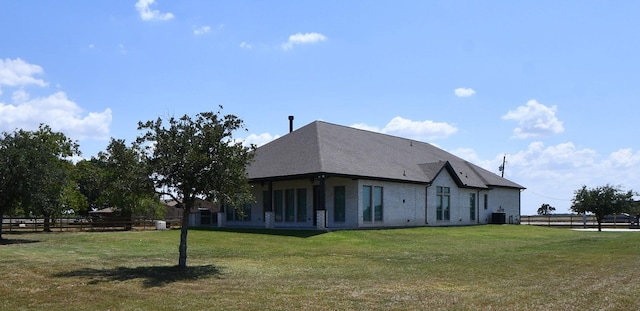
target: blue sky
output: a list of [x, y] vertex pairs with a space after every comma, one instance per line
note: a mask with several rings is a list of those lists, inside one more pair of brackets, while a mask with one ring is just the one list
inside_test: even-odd
[[296, 129], [317, 119], [429, 142], [496, 173], [506, 153], [506, 177], [528, 188], [522, 194], [523, 214], [533, 214], [542, 203], [549, 203], [561, 212], [568, 211], [574, 191], [582, 186], [619, 185], [624, 189], [640, 190], [640, 150], [638, 143], [640, 56], [640, 1], [261, 1], [157, 0], [71, 1], [0, 0], [0, 131], [35, 128], [42, 122], [78, 141], [86, 159], [104, 150], [110, 137], [132, 140], [139, 134], [136, 122], [213, 110], [220, 106], [244, 120], [249, 132], [238, 133], [237, 138], [261, 145], [288, 132], [288, 115], [294, 115]]

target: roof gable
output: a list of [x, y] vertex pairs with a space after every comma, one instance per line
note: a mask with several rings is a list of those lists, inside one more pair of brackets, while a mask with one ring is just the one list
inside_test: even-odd
[[453, 155], [430, 144], [409, 139], [319, 121], [315, 121], [258, 148], [253, 162], [247, 169], [249, 179], [263, 179], [323, 173], [357, 177], [398, 180], [408, 182], [430, 183], [443, 169], [447, 169], [460, 186], [482, 188], [497, 186], [519, 188], [523, 187]]

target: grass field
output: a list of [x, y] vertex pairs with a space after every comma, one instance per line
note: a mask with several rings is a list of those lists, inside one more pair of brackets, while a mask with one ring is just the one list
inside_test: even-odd
[[620, 232], [585, 232], [528, 226], [487, 226], [322, 232], [298, 231], [224, 231], [189, 230], [189, 269], [176, 269], [179, 231], [97, 232], [4, 235], [11, 240], [0, 245], [0, 310], [434, 310], [631, 310], [639, 308], [640, 299], [640, 234]]

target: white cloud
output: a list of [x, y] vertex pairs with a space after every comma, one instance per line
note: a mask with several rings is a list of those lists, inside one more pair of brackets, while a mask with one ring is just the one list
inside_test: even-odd
[[632, 148], [624, 148], [626, 149], [621, 149], [610, 154], [608, 161], [612, 167], [617, 167], [627, 168], [636, 167], [640, 167], [640, 151], [633, 152]]
[[34, 78], [33, 75], [44, 73], [43, 69], [39, 66], [28, 63], [20, 59], [10, 60], [0, 61], [0, 85], [16, 88], [12, 93], [12, 103], [7, 103], [0, 101], [0, 131], [13, 131], [17, 129], [34, 130], [42, 123], [49, 125], [54, 130], [63, 132], [72, 139], [80, 140], [85, 139], [108, 139], [110, 125], [112, 118], [111, 109], [106, 109], [102, 112], [92, 112], [86, 113], [79, 105], [68, 99], [65, 93], [60, 91], [45, 97], [40, 97], [32, 99], [30, 95], [23, 87], [27, 85], [36, 85], [44, 88], [49, 84], [43, 80]]
[[202, 27], [195, 28], [193, 33], [196, 35], [202, 35], [210, 32], [211, 31], [211, 27], [209, 26], [202, 26]]
[[519, 126], [514, 129], [514, 138], [525, 138], [538, 137], [561, 133], [564, 131], [563, 123], [557, 119], [556, 114], [557, 110], [557, 106], [548, 107], [539, 103], [535, 100], [529, 100], [525, 106], [521, 106], [514, 110], [509, 111], [509, 112], [501, 117], [504, 119], [517, 121]]
[[507, 156], [508, 163], [505, 168], [509, 178], [529, 188], [523, 192], [523, 214], [535, 214], [535, 209], [545, 202], [560, 209], [556, 212], [569, 212], [574, 191], [578, 189], [583, 185], [590, 187], [600, 186], [605, 184], [620, 185], [624, 187], [636, 187], [640, 182], [640, 175], [629, 173], [640, 171], [640, 151], [634, 151], [630, 149], [621, 149], [613, 152], [608, 155], [602, 155], [590, 148], [578, 147], [572, 141], [546, 147], [542, 142], [532, 142], [527, 149]]
[[299, 33], [289, 36], [288, 41], [282, 44], [281, 47], [284, 50], [288, 50], [292, 49], [295, 45], [310, 44], [318, 43], [319, 42], [326, 41], [327, 37], [319, 33], [314, 32], [310, 33]]
[[554, 146], [545, 147], [543, 142], [534, 142], [529, 145], [527, 150], [518, 152], [512, 156], [514, 164], [518, 164], [528, 171], [533, 173], [547, 171], [572, 170], [578, 168], [589, 167], [594, 165], [598, 155], [596, 151], [588, 148], [578, 148], [571, 142], [562, 143]]
[[441, 122], [435, 122], [430, 120], [420, 121], [415, 121], [403, 118], [398, 116], [392, 119], [385, 127], [381, 129], [361, 123], [352, 125], [351, 127], [372, 131], [423, 141], [449, 137], [457, 132], [457, 128], [447, 123]]
[[25, 90], [21, 89], [20, 89], [13, 92], [12, 99], [15, 103], [21, 103], [25, 102], [29, 100], [30, 96]]
[[259, 147], [267, 143], [280, 137], [280, 135], [276, 135], [274, 136], [268, 133], [264, 133], [260, 134], [251, 134], [246, 138], [244, 140], [242, 145], [249, 146], [250, 144], [254, 144]]
[[350, 126], [357, 129], [358, 129], [370, 131], [375, 132], [382, 132], [382, 129], [378, 128], [380, 127], [370, 126], [364, 123], [357, 123]]
[[4, 60], [0, 59], [0, 88], [3, 86], [9, 86], [13, 87], [18, 86], [35, 85], [43, 87], [48, 86], [48, 83], [41, 79], [38, 79], [33, 76], [43, 74], [43, 69], [39, 66], [30, 64], [19, 58], [14, 59], [6, 59]]
[[[109, 127], [112, 120], [112, 114], [109, 108], [100, 113], [92, 112], [85, 114], [82, 108], [78, 106], [74, 101], [69, 100], [64, 92], [57, 92], [47, 97], [37, 98], [21, 102], [14, 105], [2, 103], [0, 103], [0, 130], [7, 131], [12, 131], [19, 128], [27, 130], [32, 130], [37, 128], [40, 123], [48, 124], [54, 130], [63, 132], [71, 138], [80, 140], [87, 139], [108, 139], [109, 135]], [[21, 94], [20, 97], [28, 99], [28, 94]]]
[[139, 0], [135, 5], [135, 7], [140, 14], [141, 19], [145, 21], [164, 21], [173, 19], [174, 15], [171, 13], [162, 13], [157, 10], [153, 10], [149, 7], [154, 4], [155, 4], [155, 0]]
[[239, 48], [252, 49], [252, 45], [248, 43], [244, 42], [241, 42], [239, 46], [241, 47]]
[[455, 95], [458, 97], [469, 97], [475, 94], [476, 93], [475, 90], [474, 90], [470, 88], [456, 88], [454, 91]]

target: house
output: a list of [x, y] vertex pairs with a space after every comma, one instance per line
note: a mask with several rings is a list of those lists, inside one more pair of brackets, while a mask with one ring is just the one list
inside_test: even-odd
[[227, 208], [222, 225], [248, 227], [342, 229], [422, 226], [444, 226], [501, 223], [517, 224], [520, 220], [520, 192], [525, 188], [438, 148], [430, 144], [409, 139], [319, 121], [315, 121], [258, 148], [254, 160], [247, 169], [255, 201], [242, 207], [242, 213], [236, 213], [235, 209]]

